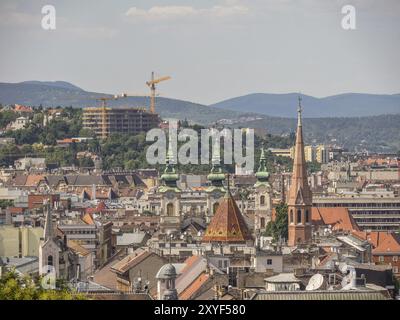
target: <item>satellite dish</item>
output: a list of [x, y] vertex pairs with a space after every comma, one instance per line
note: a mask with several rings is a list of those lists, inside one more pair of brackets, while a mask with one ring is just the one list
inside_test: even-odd
[[351, 280], [350, 275], [348, 275], [344, 277], [343, 278], [341, 282], [342, 289], [347, 288], [347, 287], [349, 284]]
[[312, 291], [317, 290], [321, 288], [324, 282], [324, 277], [320, 274], [314, 274], [310, 279], [307, 286], [306, 287], [306, 291]]
[[347, 264], [345, 263], [339, 263], [338, 269], [344, 274], [347, 274], [348, 268]]

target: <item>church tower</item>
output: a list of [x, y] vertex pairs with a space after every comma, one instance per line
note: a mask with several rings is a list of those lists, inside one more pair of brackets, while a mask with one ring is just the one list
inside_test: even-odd
[[[45, 275], [52, 272], [57, 279], [60, 275], [59, 263], [60, 249], [58, 245], [55, 240], [53, 223], [52, 222], [52, 211], [50, 203], [47, 199], [44, 204], [45, 216], [45, 222], [44, 227], [43, 236], [40, 240], [39, 247], [39, 275]], [[52, 280], [55, 281], [55, 278]]]
[[288, 234], [289, 232], [288, 246], [295, 246], [304, 243], [309, 243], [312, 237], [311, 218], [312, 194], [308, 182], [304, 148], [304, 144], [302, 130], [302, 114], [301, 99], [299, 96], [298, 119], [295, 150], [291, 183], [288, 196]]
[[254, 186], [255, 192], [255, 215], [254, 228], [256, 233], [265, 231], [266, 226], [269, 221], [271, 217], [272, 199], [271, 194], [272, 190], [271, 186], [269, 182], [269, 174], [267, 170], [266, 163], [266, 158], [264, 150], [264, 147], [262, 147], [261, 152], [259, 167], [255, 175], [256, 175], [257, 181]]
[[176, 269], [173, 265], [169, 263], [170, 264], [163, 265], [158, 272], [156, 276], [157, 282], [157, 300], [178, 300], [178, 295], [177, 290], [175, 286], [175, 281], [177, 277]]
[[177, 181], [179, 180], [179, 176], [175, 169], [174, 158], [172, 150], [172, 144], [169, 140], [169, 146], [166, 159], [166, 166], [164, 172], [161, 176], [162, 184], [157, 191], [161, 194], [161, 199], [160, 203], [161, 207], [160, 220], [160, 224], [161, 232], [164, 233], [176, 232], [176, 231], [180, 230], [181, 216], [180, 200], [181, 196], [181, 191], [177, 185]]
[[212, 167], [210, 173], [207, 177], [211, 184], [206, 190], [207, 196], [207, 203], [206, 222], [209, 223], [216, 212], [220, 203], [223, 198], [225, 193], [225, 189], [223, 185], [223, 181], [225, 180], [225, 176], [222, 170], [220, 163], [220, 151], [217, 147], [216, 150], [213, 150]]

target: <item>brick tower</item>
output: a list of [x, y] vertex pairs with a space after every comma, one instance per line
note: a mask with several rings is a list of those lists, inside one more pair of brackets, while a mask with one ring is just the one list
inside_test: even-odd
[[292, 178], [287, 201], [288, 207], [288, 234], [288, 245], [293, 246], [310, 242], [312, 237], [311, 218], [312, 194], [308, 184], [306, 162], [305, 160], [304, 145], [302, 130], [302, 114], [301, 99], [299, 96], [298, 119], [297, 130]]

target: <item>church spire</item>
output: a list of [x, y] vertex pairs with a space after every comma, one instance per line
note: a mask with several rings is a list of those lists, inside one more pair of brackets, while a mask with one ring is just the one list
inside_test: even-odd
[[220, 162], [221, 162], [220, 157], [220, 148], [217, 144], [213, 146], [212, 155], [212, 166], [210, 172], [210, 173], [207, 177], [207, 178], [211, 183], [211, 188], [212, 190], [216, 189], [214, 187], [218, 188], [222, 190], [223, 190], [223, 182], [225, 178], [225, 176], [222, 170]]
[[302, 108], [301, 103], [302, 99], [300, 95], [299, 94], [298, 101], [298, 111], [297, 109], [298, 115], [298, 127], [301, 127], [302, 125]]
[[305, 160], [304, 144], [302, 128], [302, 114], [301, 97], [299, 97], [299, 102], [297, 111], [298, 115], [297, 128], [293, 169], [288, 197], [288, 212], [289, 216], [288, 220], [289, 226], [289, 237], [288, 242], [289, 246], [294, 246], [301, 243], [308, 243], [311, 239], [311, 217], [312, 195], [308, 182], [306, 161]]
[[54, 236], [53, 232], [52, 217], [52, 212], [50, 206], [49, 200], [45, 200], [44, 205], [45, 215], [44, 234], [44, 241], [46, 241]]
[[259, 162], [259, 167], [255, 175], [257, 179], [256, 186], [262, 184], [260, 183], [264, 183], [268, 182], [269, 177], [269, 173], [267, 170], [267, 159], [265, 155], [264, 144], [261, 149], [260, 161]]
[[161, 179], [167, 186], [176, 187], [177, 181], [179, 180], [179, 176], [176, 171], [175, 167], [174, 154], [173, 154], [171, 137], [170, 135], [168, 149], [166, 156], [166, 166], [164, 170], [164, 172], [161, 176]]
[[303, 200], [302, 204], [311, 205], [312, 203], [311, 192], [308, 184], [307, 171], [304, 148], [304, 143], [302, 129], [302, 113], [301, 98], [299, 95], [298, 116], [297, 129], [296, 138], [294, 159], [293, 166], [293, 171], [291, 181], [291, 186], [289, 192], [289, 197], [288, 204], [296, 204], [296, 201], [299, 201], [298, 196], [300, 191]]

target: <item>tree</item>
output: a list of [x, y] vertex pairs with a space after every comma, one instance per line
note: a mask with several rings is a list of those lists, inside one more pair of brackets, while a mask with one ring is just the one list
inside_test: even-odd
[[10, 123], [14, 121], [15, 121], [18, 116], [17, 113], [16, 113], [11, 110], [7, 110], [0, 112], [0, 128], [4, 128], [5, 127]]
[[85, 300], [87, 297], [81, 294], [77, 294], [65, 286], [60, 286], [59, 289], [47, 290], [38, 285], [40, 279], [36, 282], [31, 278], [27, 276], [20, 276], [15, 270], [11, 270], [3, 275], [0, 279], [0, 300]]
[[268, 224], [266, 228], [265, 235], [268, 236], [272, 236], [274, 240], [274, 241], [278, 241], [280, 239], [287, 239], [288, 237], [288, 208], [286, 204], [282, 202], [275, 208], [276, 214], [276, 216], [274, 221], [270, 221]]
[[1, 199], [0, 202], [0, 207], [1, 209], [5, 209], [9, 207], [12, 207], [14, 205], [14, 201], [13, 200]]

